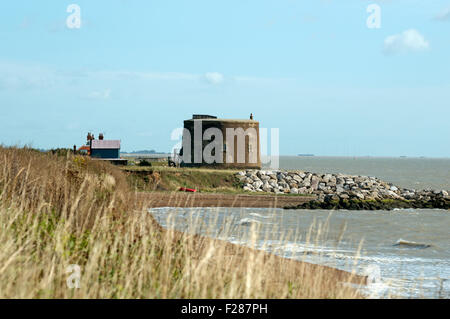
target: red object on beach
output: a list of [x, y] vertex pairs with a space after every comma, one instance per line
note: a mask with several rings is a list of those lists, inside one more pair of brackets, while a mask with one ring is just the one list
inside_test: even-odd
[[197, 190], [195, 189], [193, 189], [181, 187], [179, 190], [179, 191], [192, 192], [197, 192]]

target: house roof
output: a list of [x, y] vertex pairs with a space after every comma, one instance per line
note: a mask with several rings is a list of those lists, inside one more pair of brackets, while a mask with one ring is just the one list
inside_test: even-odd
[[214, 118], [205, 118], [201, 119], [190, 119], [183, 121], [186, 122], [194, 122], [198, 121], [205, 122], [214, 122], [233, 123], [250, 123], [259, 124], [259, 122], [255, 120], [245, 119], [232, 119]]
[[120, 149], [120, 140], [92, 140], [91, 149]]
[[81, 146], [78, 150], [80, 150], [78, 151], [85, 150], [89, 151], [90, 149], [90, 147], [86, 145]]

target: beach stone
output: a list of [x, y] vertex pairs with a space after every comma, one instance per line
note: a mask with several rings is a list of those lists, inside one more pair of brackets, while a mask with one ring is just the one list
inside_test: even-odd
[[246, 177], [243, 181], [244, 183], [251, 184], [253, 183], [253, 179], [249, 178], [251, 177]]
[[355, 184], [355, 181], [353, 179], [349, 178], [345, 180], [345, 184], [347, 185], [351, 185]]
[[253, 184], [254, 189], [258, 189], [262, 187], [264, 183], [261, 181], [255, 181]]
[[325, 174], [323, 178], [322, 179], [324, 183], [328, 183], [332, 177], [332, 175], [330, 174]]
[[311, 186], [311, 182], [309, 180], [305, 179], [304, 181], [299, 184], [300, 186], [305, 187], [309, 187]]
[[290, 182], [289, 185], [290, 188], [298, 188], [298, 184], [294, 182]]
[[336, 183], [335, 182], [329, 181], [327, 184], [328, 188], [329, 187], [335, 188], [336, 187]]
[[338, 201], [340, 199], [338, 195], [334, 194], [328, 194], [327, 196], [326, 194], [324, 201], [327, 202], [334, 201]]
[[316, 175], [312, 176], [311, 181], [311, 188], [313, 188], [315, 190], [319, 189], [318, 188], [320, 179], [316, 176], [314, 176]]
[[388, 196], [389, 196], [396, 199], [401, 197], [393, 191], [388, 190], [390, 191], [387, 192]]
[[340, 196], [339, 197], [344, 200], [348, 199], [351, 197], [346, 193], [342, 193], [338, 195]]
[[380, 182], [380, 186], [386, 189], [390, 190], [391, 185], [389, 185], [389, 184], [384, 182]]
[[415, 195], [413, 192], [405, 191], [407, 192], [402, 192], [401, 195], [403, 198], [408, 199], [413, 199]]
[[362, 183], [366, 181], [368, 179], [366, 178], [361, 176], [357, 176], [353, 178], [354, 182], [357, 183]]
[[278, 188], [278, 183], [274, 180], [270, 180], [269, 183], [269, 185], [273, 187], [274, 188]]
[[[318, 203], [324, 203], [324, 201], [353, 200], [373, 200], [377, 201], [385, 199], [406, 200], [410, 201], [413, 207], [444, 207], [450, 198], [448, 190], [434, 190], [430, 189], [418, 190], [403, 188], [370, 176], [355, 176], [344, 174], [318, 174], [309, 172], [274, 170], [269, 171], [261, 170], [247, 170], [234, 173], [235, 178], [240, 182], [244, 190], [254, 192], [272, 192], [278, 194], [282, 193], [299, 194], [312, 194], [316, 195]], [[334, 203], [329, 203], [331, 207], [336, 207]], [[373, 205], [365, 201], [364, 205], [368, 204]]]
[[357, 198], [358, 199], [362, 200], [364, 199], [364, 195], [362, 193], [353, 191], [350, 195]]
[[374, 200], [379, 199], [381, 198], [378, 193], [379, 192], [370, 192], [370, 193], [366, 198], [366, 199], [370, 199]]

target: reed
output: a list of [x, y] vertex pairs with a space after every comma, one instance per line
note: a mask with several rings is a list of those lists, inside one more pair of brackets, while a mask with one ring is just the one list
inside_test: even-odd
[[[188, 233], [162, 229], [147, 210], [151, 205], [151, 201], [144, 200], [133, 191], [122, 171], [108, 164], [69, 154], [65, 157], [37, 152], [31, 149], [8, 148], [0, 147], [0, 298], [361, 298], [357, 292], [341, 282], [361, 283], [363, 278], [333, 269], [287, 259], [262, 251]], [[78, 265], [81, 271], [79, 288], [71, 289], [68, 285], [70, 265]]]

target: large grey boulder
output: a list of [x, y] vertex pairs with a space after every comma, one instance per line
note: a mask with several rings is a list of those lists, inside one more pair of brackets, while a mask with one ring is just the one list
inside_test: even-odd
[[319, 177], [318, 177], [314, 175], [313, 177], [312, 175], [311, 182], [311, 187], [313, 190], [317, 190], [319, 185], [320, 180]]
[[255, 181], [253, 184], [254, 189], [258, 189], [262, 187], [264, 183], [261, 181]]

